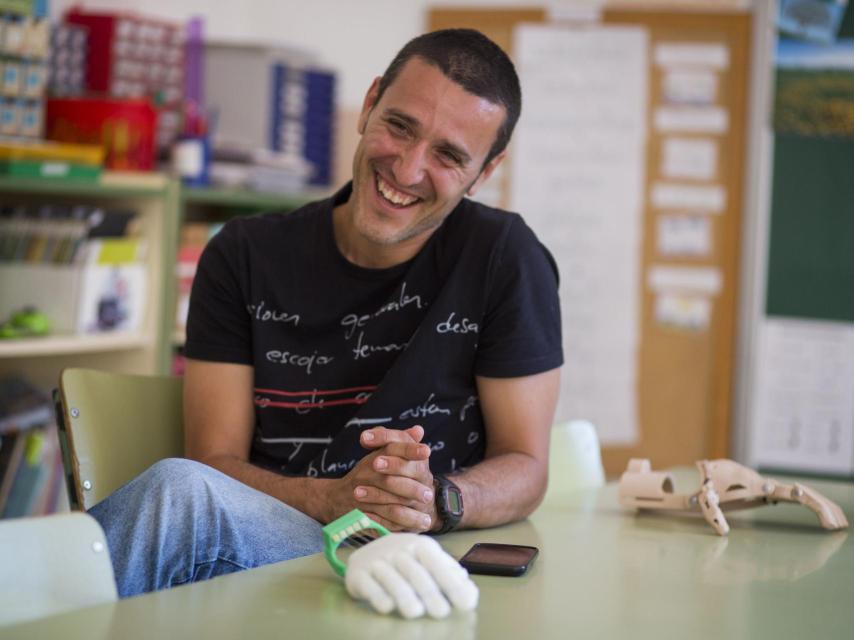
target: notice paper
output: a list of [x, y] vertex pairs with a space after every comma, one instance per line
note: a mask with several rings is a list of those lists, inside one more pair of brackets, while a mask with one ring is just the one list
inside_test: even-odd
[[514, 135], [511, 180], [511, 209], [520, 212], [553, 254], [559, 265], [565, 361], [556, 421], [580, 418], [592, 420], [604, 445], [631, 445], [638, 437], [637, 396], [637, 361], [639, 334], [639, 279], [647, 130], [648, 74], [647, 31], [637, 27], [595, 27], [579, 28], [551, 25], [523, 25], [515, 30], [514, 51], [526, 105]]
[[726, 191], [721, 185], [707, 186], [699, 186], [671, 183], [657, 182], [652, 186], [651, 201], [653, 206], [660, 209], [678, 209], [709, 213], [722, 213], [726, 205]]
[[718, 149], [716, 140], [709, 138], [697, 138], [665, 137], [662, 143], [661, 167], [660, 172], [665, 178], [681, 178], [699, 180], [712, 180], [716, 177], [718, 158]]
[[723, 134], [727, 132], [729, 124], [727, 110], [718, 106], [663, 106], [656, 109], [655, 114], [655, 126], [658, 131], [665, 132], [670, 132]]
[[685, 294], [677, 294], [669, 293], [656, 296], [655, 303], [655, 318], [657, 323], [664, 326], [693, 331], [703, 331], [708, 329], [711, 317], [712, 305], [710, 298], [704, 296]]
[[657, 250], [660, 255], [670, 257], [707, 257], [711, 252], [712, 243], [711, 220], [706, 216], [700, 216], [673, 214], [661, 214], [657, 221]]
[[667, 104], [679, 104], [703, 106], [712, 105], [716, 102], [718, 90], [718, 74], [709, 71], [681, 70], [679, 71], [671, 71], [664, 73], [662, 89], [663, 102]]
[[721, 70], [726, 69], [729, 65], [729, 47], [723, 43], [696, 43], [674, 42], [660, 42], [654, 48], [654, 60], [656, 65], [667, 68], [674, 67], [704, 67]]
[[754, 397], [750, 436], [751, 463], [760, 467], [815, 473], [854, 474], [854, 324], [782, 318], [766, 318], [760, 327], [757, 363], [754, 367]]
[[676, 292], [691, 293], [703, 293], [709, 295], [714, 295], [720, 292], [722, 285], [722, 277], [719, 269], [712, 267], [695, 267], [681, 266], [655, 265], [650, 267], [647, 276], [647, 284], [651, 290], [660, 293], [672, 293]]

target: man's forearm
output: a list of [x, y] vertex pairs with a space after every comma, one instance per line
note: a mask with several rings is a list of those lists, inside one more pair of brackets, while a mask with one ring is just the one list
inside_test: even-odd
[[520, 453], [503, 453], [487, 459], [463, 472], [448, 477], [461, 488], [464, 505], [464, 514], [460, 526], [466, 528], [481, 528], [495, 526], [521, 519], [529, 515], [540, 503], [545, 493], [547, 478], [545, 466], [530, 455]]
[[342, 514], [333, 514], [333, 506], [328, 498], [330, 485], [335, 480], [304, 477], [284, 476], [262, 468], [233, 456], [209, 456], [200, 461], [240, 481], [289, 505], [324, 524]]

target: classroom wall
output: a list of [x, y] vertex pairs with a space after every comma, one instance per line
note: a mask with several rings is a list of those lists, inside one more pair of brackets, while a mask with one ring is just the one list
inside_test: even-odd
[[[58, 17], [68, 8], [76, 4], [89, 9], [100, 9], [141, 11], [149, 15], [183, 20], [196, 15], [204, 16], [207, 36], [217, 39], [285, 44], [318, 52], [323, 62], [339, 72], [339, 105], [345, 110], [358, 108], [368, 86], [374, 77], [381, 74], [395, 52], [406, 42], [424, 29], [427, 11], [434, 7], [547, 7], [559, 12], [571, 8], [599, 4], [594, 0], [314, 0], [243, 0], [239, 2], [212, 2], [208, 0], [148, 0], [142, 5], [136, 0], [51, 0], [51, 14]], [[749, 0], [671, 0], [665, 4], [685, 6], [714, 5], [723, 7], [746, 4]], [[650, 0], [622, 0], [623, 4], [651, 6]]]
[[360, 0], [356, 1], [338, 0], [248, 0], [212, 3], [208, 0], [148, 0], [142, 5], [136, 0], [50, 0], [51, 15], [57, 19], [71, 6], [78, 5], [91, 10], [115, 10], [140, 11], [148, 15], [183, 21], [198, 15], [204, 16], [206, 36], [211, 39], [293, 46], [317, 53], [322, 63], [338, 73], [338, 106], [333, 176], [336, 184], [349, 177], [351, 159], [357, 143], [356, 122], [364, 95], [373, 78], [382, 73], [393, 55], [407, 41], [425, 30], [428, 10], [437, 7], [523, 7], [546, 8], [556, 17], [579, 16], [604, 4], [649, 8], [653, 6], [728, 9], [750, 5], [753, 0]]
[[[395, 52], [407, 41], [423, 30], [427, 10], [438, 3], [428, 0], [361, 0], [354, 2], [335, 0], [248, 0], [212, 3], [208, 0], [147, 0], [143, 5], [133, 0], [98, 0], [79, 2], [72, 0], [52, 0], [51, 13], [58, 17], [69, 7], [78, 4], [90, 9], [130, 10], [141, 11], [149, 15], [183, 20], [196, 15], [204, 15], [206, 35], [213, 39], [286, 44], [319, 53], [321, 60], [339, 73], [339, 103], [342, 109], [355, 109], [360, 105], [365, 91], [374, 77], [381, 74]], [[512, 3], [499, 0], [442, 0], [443, 5], [480, 5], [499, 6]], [[535, 0], [513, 0], [512, 5], [543, 5]]]

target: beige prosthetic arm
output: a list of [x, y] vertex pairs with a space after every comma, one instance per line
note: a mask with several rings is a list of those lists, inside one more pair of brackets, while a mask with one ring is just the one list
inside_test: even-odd
[[769, 478], [764, 478], [756, 472], [729, 459], [703, 460], [696, 462], [701, 475], [701, 488], [694, 494], [674, 494], [672, 475], [666, 472], [653, 472], [648, 459], [632, 459], [619, 484], [619, 498], [622, 505], [630, 508], [700, 512], [720, 536], [729, 533], [729, 526], [724, 516], [723, 511], [755, 507], [782, 501], [801, 504], [815, 512], [822, 527], [831, 530], [847, 528], [848, 523], [842, 510], [834, 503], [816, 491], [799, 483], [785, 484]]

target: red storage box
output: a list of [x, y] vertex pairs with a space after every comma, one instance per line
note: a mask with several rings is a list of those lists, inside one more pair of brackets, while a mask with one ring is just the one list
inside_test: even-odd
[[114, 170], [153, 170], [155, 163], [155, 136], [157, 125], [157, 113], [148, 100], [126, 100], [95, 98], [57, 98], [47, 100], [46, 117], [46, 137], [51, 140], [70, 143], [101, 144], [105, 151], [105, 167]]

